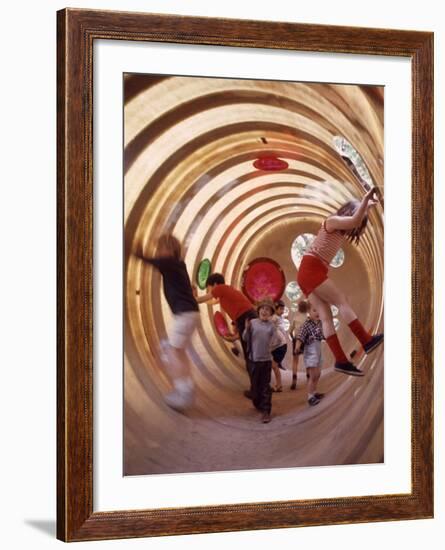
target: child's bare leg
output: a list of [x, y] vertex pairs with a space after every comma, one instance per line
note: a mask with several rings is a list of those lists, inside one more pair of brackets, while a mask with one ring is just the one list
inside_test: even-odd
[[312, 397], [316, 393], [318, 382], [320, 378], [321, 372], [321, 368], [319, 367], [310, 367], [312, 368], [308, 368], [309, 377], [307, 385], [308, 398]]
[[291, 388], [289, 388], [293, 390], [296, 389], [297, 377], [298, 366], [299, 360], [299, 355], [295, 355], [293, 356], [292, 367], [292, 381]]
[[176, 377], [191, 377], [191, 367], [189, 359], [187, 353], [184, 349], [180, 349], [171, 347], [173, 357], [176, 362], [174, 366], [176, 370]]
[[176, 378], [191, 377], [191, 369], [188, 357], [186, 351], [183, 349], [175, 348], [165, 341], [162, 348], [167, 357], [167, 361], [165, 365], [165, 372], [173, 385]]
[[361, 324], [356, 314], [349, 304], [345, 295], [337, 287], [334, 282], [328, 279], [318, 286], [315, 292], [319, 298], [328, 303], [336, 305], [339, 309], [339, 313], [346, 322], [353, 333], [359, 341], [367, 353], [379, 345], [383, 340], [383, 334], [377, 335], [373, 337]]
[[312, 292], [309, 298], [311, 302], [319, 314], [322, 324], [324, 337], [335, 358], [336, 363], [343, 364], [349, 363], [349, 362], [341, 346], [335, 331], [333, 320], [332, 312], [329, 304], [320, 297], [317, 290], [327, 282], [326, 280], [322, 285]]
[[272, 367], [275, 377], [275, 389], [278, 390], [282, 388], [282, 382], [280, 369], [275, 361], [272, 361]]
[[357, 316], [353, 309], [349, 304], [345, 295], [335, 284], [332, 280], [328, 279], [317, 287], [315, 291], [316, 295], [326, 303], [336, 305], [339, 309], [339, 313], [347, 324], [351, 323]]
[[186, 350], [168, 345], [167, 353], [169, 360], [166, 366], [166, 370], [174, 389], [174, 390], [165, 397], [166, 404], [175, 409], [182, 410], [187, 408], [192, 404], [194, 397], [194, 382], [191, 373], [191, 365]]

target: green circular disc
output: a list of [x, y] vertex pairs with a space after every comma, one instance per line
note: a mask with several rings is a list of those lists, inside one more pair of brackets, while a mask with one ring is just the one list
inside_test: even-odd
[[206, 287], [207, 278], [208, 278], [211, 272], [211, 264], [210, 260], [206, 259], [205, 259], [200, 262], [198, 269], [197, 276], [197, 281], [198, 287], [203, 291]]

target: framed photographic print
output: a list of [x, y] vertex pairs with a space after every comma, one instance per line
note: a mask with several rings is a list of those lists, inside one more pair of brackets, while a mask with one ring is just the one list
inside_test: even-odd
[[432, 387], [433, 33], [67, 9], [58, 12], [58, 538], [66, 541], [91, 540], [433, 517]]

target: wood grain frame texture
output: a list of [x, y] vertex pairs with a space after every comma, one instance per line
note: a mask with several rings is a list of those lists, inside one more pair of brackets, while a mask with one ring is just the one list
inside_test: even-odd
[[[57, 13], [58, 122], [57, 133], [58, 214], [57, 218], [58, 330], [57, 513], [57, 538], [66, 541], [75, 541], [276, 528], [423, 518], [433, 518], [433, 188], [433, 33], [397, 30], [373, 29], [132, 13], [65, 9]], [[93, 107], [92, 98], [93, 42], [98, 39], [181, 43], [308, 51], [409, 57], [412, 63], [412, 435], [411, 493], [354, 497], [130, 511], [93, 512], [93, 189], [92, 138]]]

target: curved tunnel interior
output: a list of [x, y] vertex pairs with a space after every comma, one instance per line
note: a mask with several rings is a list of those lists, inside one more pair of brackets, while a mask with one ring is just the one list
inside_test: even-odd
[[[200, 328], [194, 333], [188, 349], [197, 390], [195, 406], [185, 415], [167, 408], [162, 396], [171, 388], [163, 368], [162, 341], [168, 338], [171, 314], [162, 292], [160, 273], [137, 259], [133, 252], [141, 244], [146, 255], [155, 255], [157, 237], [170, 231], [182, 241], [189, 276], [195, 283], [201, 261], [208, 258], [213, 272], [223, 273], [227, 283], [241, 289], [243, 270], [258, 257], [271, 258], [282, 267], [287, 288], [282, 297], [289, 321], [305, 319], [295, 310], [299, 293], [296, 282], [300, 235], [316, 234], [324, 218], [337, 210], [347, 199], [364, 196], [363, 180], [378, 186], [382, 200], [370, 213], [369, 223], [359, 245], [344, 244], [337, 267], [330, 267], [330, 276], [344, 292], [364, 325], [373, 332], [383, 330], [383, 87], [188, 77], [166, 77], [128, 74], [124, 79], [125, 252], [124, 471], [126, 475], [383, 462], [383, 350], [365, 357], [348, 328], [337, 314], [336, 326], [340, 341], [366, 375], [359, 379], [334, 372], [331, 351], [323, 344], [324, 360], [320, 388], [327, 395], [317, 407], [307, 407], [306, 378], [301, 360], [296, 391], [289, 391], [292, 355], [289, 350], [284, 362], [283, 393], [273, 395], [272, 422], [266, 426], [258, 422], [257, 413], [242, 393], [249, 383], [241, 353], [237, 358], [215, 327], [214, 314], [220, 306], [200, 305]], [[286, 167], [279, 170], [260, 170], [253, 165], [258, 158], [282, 159]]]

